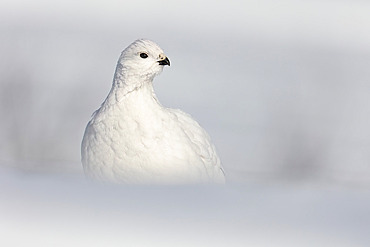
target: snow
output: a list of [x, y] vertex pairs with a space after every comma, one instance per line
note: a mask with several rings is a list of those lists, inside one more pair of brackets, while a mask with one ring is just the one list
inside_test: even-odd
[[308, 184], [282, 183], [261, 184], [257, 183], [231, 184], [224, 186], [119, 186], [90, 183], [81, 177], [24, 173], [18, 170], [2, 169], [0, 175], [0, 214], [1, 220], [0, 229], [2, 233], [0, 244], [4, 246], [65, 246], [69, 245], [80, 246], [99, 246], [103, 245], [116, 246], [232, 246], [305, 246], [351, 246], [367, 246], [369, 242], [368, 238], [370, 190], [362, 188], [350, 189], [329, 185], [313, 186]]
[[[369, 228], [370, 148], [369, 66], [370, 62], [370, 7], [368, 1], [275, 1], [265, 0], [257, 1], [191, 2], [174, 1], [163, 4], [151, 1], [134, 1], [130, 4], [120, 1], [5, 1], [0, 10], [0, 164], [1, 201], [0, 208], [1, 246], [43, 245], [64, 246], [73, 242], [92, 246], [110, 243], [114, 246], [124, 241], [142, 246], [155, 245], [170, 246], [193, 245], [246, 246], [369, 246], [368, 233]], [[181, 109], [191, 114], [209, 133], [216, 146], [229, 182], [225, 187], [123, 187], [94, 185], [84, 181], [80, 159], [80, 145], [86, 121], [107, 95], [119, 51], [139, 36], [157, 41], [171, 58], [171, 68], [153, 83], [158, 97], [163, 106]]]
[[[258, 5], [250, 3], [215, 4], [215, 9], [207, 11], [208, 20], [201, 26], [196, 18], [188, 18], [192, 14], [200, 18], [199, 10], [190, 4], [179, 8], [169, 4], [173, 9], [167, 13], [172, 21], [164, 23], [155, 16], [162, 7], [155, 5], [152, 11], [144, 10], [136, 4], [123, 7], [131, 14], [122, 15], [117, 3], [109, 1], [103, 6], [92, 4], [90, 14], [67, 1], [52, 3], [59, 8], [49, 8], [47, 3], [35, 1], [30, 7], [28, 1], [19, 6], [12, 1], [2, 9], [0, 58], [1, 97], [0, 112], [4, 117], [0, 124], [0, 158], [21, 167], [25, 165], [30, 169], [63, 171], [64, 166], [80, 162], [80, 145], [86, 121], [109, 92], [118, 54], [121, 49], [138, 37], [149, 37], [162, 45], [171, 56], [172, 67], [158, 77], [153, 86], [163, 106], [182, 109], [193, 116], [210, 134], [227, 173], [235, 179], [246, 180], [269, 176], [285, 179], [311, 179], [344, 181], [366, 183], [370, 175], [368, 150], [370, 141], [369, 114], [369, 48], [368, 32], [369, 28], [368, 3], [357, 1], [335, 3], [330, 1], [304, 2], [289, 1], [284, 5], [263, 1]], [[219, 14], [245, 10], [250, 13], [219, 18]], [[245, 22], [244, 29], [237, 28], [241, 22]], [[107, 8], [106, 17], [100, 8]], [[134, 13], [146, 13], [136, 18]], [[78, 172], [80, 168], [67, 167]], [[50, 161], [58, 166], [50, 166]], [[62, 121], [68, 116], [69, 121]]]

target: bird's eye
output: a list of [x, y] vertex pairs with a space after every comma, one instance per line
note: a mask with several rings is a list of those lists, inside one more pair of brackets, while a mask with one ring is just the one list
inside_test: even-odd
[[148, 57], [148, 54], [144, 53], [140, 53], [140, 57], [144, 59]]

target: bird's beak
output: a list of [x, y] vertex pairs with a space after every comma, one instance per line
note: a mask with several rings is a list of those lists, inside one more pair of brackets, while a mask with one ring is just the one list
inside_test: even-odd
[[170, 61], [166, 56], [160, 60], [158, 60], [159, 65], [166, 65], [170, 66]]

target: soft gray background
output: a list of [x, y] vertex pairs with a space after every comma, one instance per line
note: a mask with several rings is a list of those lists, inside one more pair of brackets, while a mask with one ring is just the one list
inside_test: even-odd
[[[103, 243], [108, 238], [114, 244], [126, 242], [134, 245], [200, 245], [210, 242], [214, 245], [293, 246], [326, 246], [369, 246], [366, 230], [370, 227], [370, 2], [360, 0], [326, 1], [131, 1], [5, 1], [0, 2], [0, 161], [2, 200], [0, 214], [8, 217], [0, 225], [8, 237], [0, 241], [11, 242], [17, 240], [36, 245], [58, 243], [64, 246], [79, 238], [79, 246]], [[83, 179], [79, 151], [84, 128], [93, 111], [97, 109], [109, 91], [116, 63], [121, 51], [136, 38], [148, 38], [156, 41], [170, 58], [171, 64], [155, 81], [156, 94], [164, 106], [182, 109], [193, 115], [209, 132], [218, 149], [230, 184], [224, 188], [199, 187], [166, 189], [162, 188], [102, 187], [86, 183]], [[83, 237], [68, 228], [69, 224], [84, 228]], [[30, 234], [32, 241], [18, 237], [18, 233]], [[93, 222], [100, 227], [87, 231]], [[121, 236], [128, 229], [129, 238]], [[91, 213], [84, 212], [92, 204]], [[61, 220], [64, 226], [56, 227]], [[143, 225], [143, 232], [136, 232]]]

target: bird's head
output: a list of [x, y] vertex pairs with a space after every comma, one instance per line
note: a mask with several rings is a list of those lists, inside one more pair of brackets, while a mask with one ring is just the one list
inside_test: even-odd
[[125, 75], [126, 78], [135, 78], [139, 80], [153, 80], [154, 77], [162, 72], [164, 65], [170, 65], [170, 60], [165, 56], [163, 51], [157, 44], [152, 41], [144, 39], [139, 39], [134, 42], [125, 49], [122, 53], [119, 60], [117, 68], [120, 68]]

